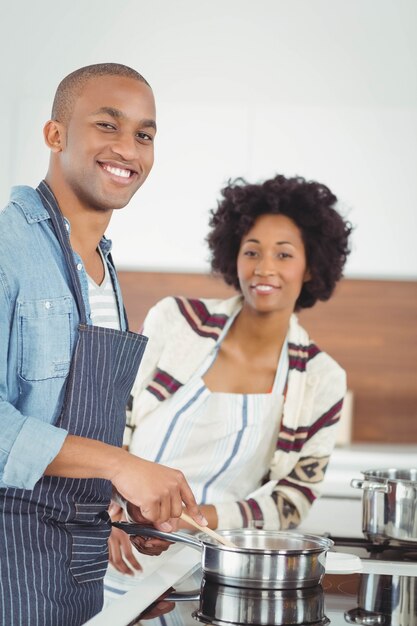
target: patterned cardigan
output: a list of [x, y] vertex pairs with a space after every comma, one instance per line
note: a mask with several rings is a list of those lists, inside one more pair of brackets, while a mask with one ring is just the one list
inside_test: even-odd
[[[306, 515], [314, 500], [318, 497], [330, 455], [335, 443], [337, 426], [346, 390], [346, 378], [344, 370], [328, 355], [317, 347], [298, 323], [296, 315], [292, 315], [288, 332], [289, 369], [281, 423], [274, 455], [262, 486], [248, 498], [239, 502], [215, 503], [220, 528], [233, 528], [253, 526], [269, 529], [286, 529], [296, 527]], [[150, 339], [133, 389], [132, 422], [137, 425], [143, 416], [147, 415], [188, 381], [212, 349], [227, 321], [242, 305], [241, 295], [225, 300], [202, 300], [170, 297], [162, 300], [149, 311], [144, 324], [143, 333]]]

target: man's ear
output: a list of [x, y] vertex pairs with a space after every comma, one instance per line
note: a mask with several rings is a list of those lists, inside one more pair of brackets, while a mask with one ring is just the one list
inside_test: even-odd
[[57, 153], [62, 151], [65, 144], [65, 129], [62, 123], [53, 120], [49, 120], [45, 125], [43, 131], [45, 143], [49, 147], [51, 151]]

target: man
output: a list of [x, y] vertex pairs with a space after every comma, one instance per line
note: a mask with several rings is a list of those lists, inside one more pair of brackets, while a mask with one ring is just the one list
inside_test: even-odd
[[[113, 488], [128, 505], [128, 512], [135, 521], [153, 523], [162, 530], [175, 529], [184, 504], [196, 521], [205, 524], [184, 476], [175, 470], [144, 461], [121, 449], [126, 403], [147, 339], [128, 331], [120, 291], [110, 253], [110, 242], [103, 236], [114, 210], [124, 207], [147, 178], [153, 162], [156, 125], [153, 93], [147, 81], [133, 69], [117, 64], [100, 64], [78, 69], [60, 83], [54, 101], [51, 120], [44, 126], [44, 139], [51, 152], [48, 174], [36, 190], [28, 187], [14, 187], [10, 202], [0, 215], [0, 621], [7, 626], [61, 626], [82, 624], [102, 608], [102, 580], [107, 564], [107, 540], [110, 528], [107, 509]], [[159, 551], [166, 546], [156, 540], [142, 543], [143, 550]], [[106, 300], [104, 316], [99, 302]]]

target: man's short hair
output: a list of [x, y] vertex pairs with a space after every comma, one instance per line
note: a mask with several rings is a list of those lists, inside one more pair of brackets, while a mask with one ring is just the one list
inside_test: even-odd
[[58, 86], [54, 99], [52, 108], [51, 119], [66, 124], [70, 119], [77, 98], [88, 81], [94, 78], [102, 76], [121, 76], [134, 79], [149, 85], [145, 78], [135, 70], [127, 66], [116, 63], [101, 63], [83, 67], [72, 72], [63, 79]]

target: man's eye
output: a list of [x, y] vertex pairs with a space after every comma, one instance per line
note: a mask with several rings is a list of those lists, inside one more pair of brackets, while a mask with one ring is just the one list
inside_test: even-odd
[[97, 122], [96, 126], [97, 125], [100, 128], [106, 130], [115, 130], [115, 126], [109, 123], [105, 122]]
[[151, 142], [153, 142], [153, 136], [152, 136], [147, 133], [143, 132], [139, 132], [138, 134], [137, 132], [137, 137], [139, 140], [143, 140]]

